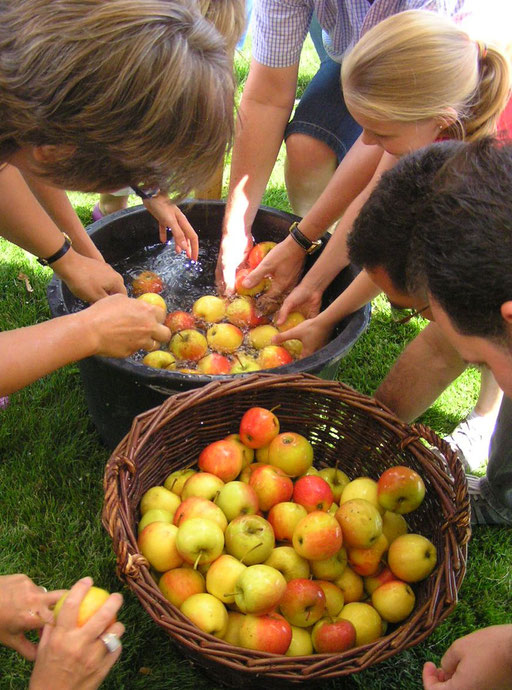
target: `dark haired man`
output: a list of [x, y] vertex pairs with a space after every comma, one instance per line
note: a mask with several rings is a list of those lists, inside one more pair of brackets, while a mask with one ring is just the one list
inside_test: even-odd
[[505, 393], [491, 444], [486, 476], [482, 478], [468, 477], [474, 523], [512, 525], [512, 274], [510, 270], [512, 251], [512, 145], [498, 145], [491, 140], [473, 144], [443, 142], [424, 149], [402, 160], [393, 170], [386, 173], [362, 210], [348, 239], [351, 260], [365, 269], [394, 305], [412, 309], [434, 319], [425, 338], [414, 340], [401, 356], [377, 392], [377, 397], [399, 413], [399, 400], [404, 388], [421, 390], [422, 383], [434, 377], [437, 360], [445, 362], [447, 352], [461, 358], [461, 369], [468, 362], [488, 365]]

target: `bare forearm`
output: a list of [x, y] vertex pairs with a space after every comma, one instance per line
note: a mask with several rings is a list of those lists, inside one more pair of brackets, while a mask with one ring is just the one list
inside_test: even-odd
[[62, 366], [81, 359], [94, 353], [94, 337], [84, 326], [79, 313], [61, 317], [36, 325], [0, 333], [0, 395], [6, 395], [18, 390]]
[[65, 191], [48, 185], [39, 179], [23, 170], [23, 176], [34, 195], [58, 228], [69, 235], [73, 242], [73, 246], [78, 253], [91, 258], [102, 260], [102, 256], [87, 233], [72, 206]]
[[335, 300], [319, 316], [323, 324], [327, 328], [331, 329], [345, 317], [364, 306], [380, 293], [380, 289], [371, 281], [366, 272], [361, 271], [343, 293]]
[[459, 354], [448, 342], [436, 324], [431, 322], [405, 349], [375, 393], [375, 397], [392, 410], [404, 421], [411, 422], [431, 406], [448, 385], [464, 371], [466, 364]]

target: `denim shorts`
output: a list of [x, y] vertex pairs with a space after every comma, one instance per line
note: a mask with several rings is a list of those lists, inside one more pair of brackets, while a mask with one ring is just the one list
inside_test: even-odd
[[341, 65], [328, 57], [320, 65], [319, 69], [307, 87], [295, 111], [293, 118], [288, 124], [285, 131], [285, 140], [291, 134], [298, 133], [308, 135], [325, 143], [335, 152], [339, 163], [359, 136], [362, 130], [347, 110], [341, 90], [340, 73]]

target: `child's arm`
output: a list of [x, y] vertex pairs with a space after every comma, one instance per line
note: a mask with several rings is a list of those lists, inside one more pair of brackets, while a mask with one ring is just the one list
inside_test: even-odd
[[143, 200], [143, 204], [151, 214], [155, 217], [159, 224], [159, 233], [160, 241], [164, 243], [167, 242], [167, 228], [171, 231], [174, 237], [176, 252], [180, 254], [183, 250], [189, 258], [197, 262], [199, 247], [198, 236], [190, 224], [186, 217], [178, 207], [174, 205], [167, 195], [161, 192], [157, 196]]
[[140, 300], [131, 299], [123, 295], [113, 295], [97, 302], [93, 305], [79, 312], [56, 318], [36, 325], [0, 333], [0, 395], [7, 395], [65, 365], [92, 355], [125, 357], [140, 349], [153, 350], [158, 342], [168, 342], [171, 334], [168, 328], [162, 325], [164, 311]]
[[[61, 231], [36, 199], [19, 170], [11, 165], [7, 165], [0, 172], [0, 182], [2, 189], [0, 200], [0, 235], [38, 257], [49, 258], [63, 246], [64, 239]], [[109, 294], [126, 292], [122, 277], [109, 265], [104, 260], [84, 255], [72, 247], [59, 259], [50, 266], [66, 283], [71, 291], [77, 296], [87, 301], [94, 301]], [[79, 239], [79, 248], [90, 247], [80, 234]]]

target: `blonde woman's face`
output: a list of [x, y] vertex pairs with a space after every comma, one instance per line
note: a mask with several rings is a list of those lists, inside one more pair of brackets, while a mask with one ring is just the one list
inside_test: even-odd
[[405, 122], [368, 118], [352, 108], [351, 114], [363, 129], [361, 140], [366, 145], [378, 145], [389, 154], [400, 157], [434, 142], [440, 136], [441, 132], [439, 121], [433, 118], [410, 123]]

